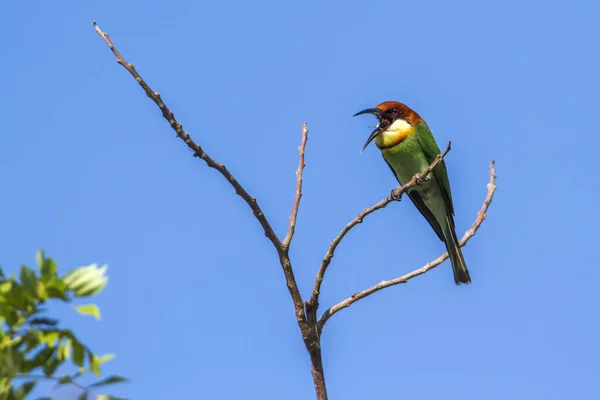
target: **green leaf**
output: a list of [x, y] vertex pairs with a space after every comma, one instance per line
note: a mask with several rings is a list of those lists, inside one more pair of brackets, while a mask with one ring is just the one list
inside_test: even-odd
[[55, 354], [56, 349], [52, 347], [44, 347], [32, 358], [31, 363], [31, 369], [39, 368], [47, 364], [52, 356]]
[[116, 358], [116, 355], [114, 354], [104, 354], [106, 355], [98, 356], [98, 360], [101, 365], [102, 365]]
[[48, 293], [46, 289], [46, 287], [43, 281], [41, 280], [37, 280], [36, 285], [36, 290], [37, 298], [41, 301], [39, 302], [44, 302], [48, 297]]
[[65, 339], [63, 344], [61, 348], [59, 348], [59, 357], [62, 357], [63, 359], [67, 359], [69, 358], [71, 353], [72, 343], [70, 339]]
[[88, 400], [88, 394], [87, 390], [85, 391], [79, 396], [78, 396], [77, 400]]
[[45, 257], [44, 251], [45, 250], [41, 249], [36, 253], [36, 262], [38, 266], [39, 269], [41, 270], [44, 263]]
[[63, 280], [56, 276], [52, 277], [52, 278], [45, 282], [46, 289], [48, 293], [51, 298], [57, 298], [66, 301], [70, 300], [68, 294], [66, 293], [67, 289], [66, 285]]
[[36, 380], [32, 380], [32, 381], [25, 382], [22, 386], [15, 390], [13, 395], [15, 399], [25, 399], [25, 398], [31, 391], [35, 386], [37, 382]]
[[23, 354], [20, 353], [16, 347], [9, 345], [7, 346], [3, 346], [2, 350], [0, 353], [1, 357], [0, 368], [0, 379], [5, 377], [9, 377], [14, 376], [19, 373], [24, 362]]
[[25, 265], [21, 265], [20, 276], [21, 285], [28, 294], [33, 297], [36, 297], [37, 293], [36, 294], [37, 284], [37, 278], [34, 271]]
[[72, 354], [72, 360], [77, 366], [82, 367], [83, 367], [84, 357], [84, 348], [82, 344], [78, 341], [76, 340], [72, 340], [73, 351]]
[[67, 384], [74, 382], [70, 375], [66, 375], [62, 377], [58, 380], [58, 385]]
[[68, 295], [62, 290], [61, 289], [54, 286], [53, 286], [48, 287], [47, 285], [46, 289], [47, 293], [50, 298], [60, 299], [64, 301], [68, 301], [69, 299]]
[[24, 355], [25, 354], [37, 347], [40, 343], [39, 336], [37, 332], [37, 331], [30, 330], [25, 336], [24, 339], [24, 343], [27, 345], [23, 351]]
[[30, 325], [42, 325], [55, 326], [58, 324], [58, 320], [50, 318], [44, 317], [40, 317], [36, 318], [32, 318], [29, 322]]
[[0, 295], [5, 295], [11, 291], [13, 282], [12, 280], [5, 280], [0, 283]]
[[15, 311], [13, 307], [1, 304], [0, 305], [0, 318], [4, 319], [4, 320], [9, 327], [15, 327], [19, 321], [19, 318], [16, 311]]
[[52, 358], [50, 361], [45, 364], [43, 368], [44, 374], [48, 377], [52, 376], [58, 367], [62, 362], [63, 361], [56, 359], [58, 358]]
[[56, 342], [58, 339], [60, 333], [59, 331], [51, 330], [48, 330], [44, 331], [38, 331], [39, 338], [40, 342], [45, 343], [50, 347], [55, 347]]
[[90, 366], [90, 370], [98, 377], [100, 376], [100, 368], [101, 366], [99, 362], [98, 357], [94, 355], [91, 351], [88, 351], [88, 354]]
[[4, 278], [5, 276], [5, 275], [1, 267], [0, 268], [0, 278]]
[[37, 264], [43, 281], [46, 282], [53, 278], [57, 277], [56, 270], [57, 272], [57, 267], [56, 263], [53, 259], [45, 257], [43, 250], [39, 250], [37, 254]]
[[31, 309], [33, 306], [33, 296], [29, 295], [22, 286], [15, 282], [12, 283], [11, 289], [9, 293], [5, 295], [6, 300], [7, 298], [7, 303], [13, 306], [20, 311], [27, 312], [34, 311]]
[[100, 320], [100, 312], [98, 307], [94, 304], [87, 304], [85, 305], [80, 305], [75, 307], [75, 308], [80, 314], [85, 315], [89, 315], [94, 317], [98, 320]]
[[102, 380], [92, 384], [88, 386], [91, 387], [97, 387], [106, 386], [112, 384], [120, 383], [124, 382], [128, 382], [128, 379], [118, 375], [112, 375]]

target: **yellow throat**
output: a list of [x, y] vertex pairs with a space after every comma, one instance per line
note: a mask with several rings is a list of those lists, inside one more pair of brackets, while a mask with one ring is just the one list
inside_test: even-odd
[[376, 137], [375, 140], [377, 147], [381, 149], [393, 147], [406, 139], [410, 135], [414, 134], [414, 127], [406, 121], [402, 119], [397, 119], [383, 132]]

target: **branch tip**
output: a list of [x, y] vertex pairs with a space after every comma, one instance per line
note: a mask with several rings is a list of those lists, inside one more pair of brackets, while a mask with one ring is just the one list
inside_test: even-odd
[[318, 303], [318, 299], [320, 294], [320, 289], [326, 271], [330, 263], [334, 253], [337, 247], [348, 232], [357, 225], [363, 222], [364, 218], [374, 212], [385, 207], [390, 203], [394, 201], [400, 200], [404, 193], [411, 188], [422, 183], [423, 177], [427, 177], [432, 170], [441, 162], [451, 149], [451, 142], [450, 140], [445, 151], [437, 156], [428, 168], [419, 174], [415, 174], [409, 182], [391, 191], [390, 195], [377, 203], [371, 207], [366, 208], [356, 217], [345, 226], [332, 241], [322, 261], [315, 280], [311, 298], [313, 302]]
[[[321, 331], [329, 318], [339, 311], [368, 296], [383, 289], [406, 282], [415, 277], [423, 274], [430, 270], [435, 268], [448, 258], [448, 253], [444, 253], [436, 259], [426, 264], [422, 267], [397, 278], [382, 281], [377, 284], [359, 292], [355, 293], [346, 299], [329, 308], [323, 313], [318, 322], [318, 330]], [[473, 237], [483, 222], [486, 218], [487, 211], [493, 199], [496, 189], [495, 182], [496, 176], [494, 166], [494, 160], [490, 165], [490, 179], [487, 185], [487, 193], [483, 203], [471, 228], [467, 230], [459, 242], [459, 246], [462, 247]], [[431, 164], [430, 168], [435, 165]]]
[[299, 207], [302, 196], [303, 174], [305, 166], [305, 150], [308, 137], [308, 130], [306, 122], [301, 125], [302, 127], [301, 142], [298, 148], [299, 157], [298, 166], [296, 173], [296, 187], [295, 194], [289, 221], [288, 230], [286, 236], [282, 242], [286, 251], [289, 247], [294, 235]]

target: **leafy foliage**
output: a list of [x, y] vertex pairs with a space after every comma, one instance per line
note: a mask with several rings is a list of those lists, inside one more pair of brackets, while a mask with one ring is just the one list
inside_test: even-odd
[[[43, 306], [52, 300], [72, 304], [74, 299], [94, 296], [101, 292], [107, 284], [108, 278], [105, 274], [107, 266], [99, 267], [95, 264], [78, 268], [61, 277], [57, 273], [57, 264], [50, 258], [46, 258], [42, 250], [37, 255], [37, 272], [23, 264], [16, 278], [16, 274], [7, 277], [0, 267], [0, 400], [20, 400], [26, 398], [40, 380], [52, 380], [58, 385], [74, 385], [82, 389], [79, 399], [91, 399], [90, 393], [108, 385], [125, 382], [125, 378], [115, 375], [100, 380], [87, 386], [77, 384], [77, 379], [87, 373], [92, 373], [99, 378], [102, 364], [114, 359], [113, 354], [97, 355], [70, 330], [59, 328], [59, 321], [45, 315]], [[85, 304], [74, 307], [77, 312], [100, 319], [100, 310], [95, 304]], [[57, 368], [69, 363], [77, 367], [77, 372], [71, 375], [56, 376]], [[97, 394], [96, 399], [118, 400], [119, 398], [103, 394]]]

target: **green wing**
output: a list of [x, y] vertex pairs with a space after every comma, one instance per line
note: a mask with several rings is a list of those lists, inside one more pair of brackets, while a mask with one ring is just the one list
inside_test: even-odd
[[[428, 163], [431, 164], [437, 156], [441, 152], [431, 132], [425, 123], [421, 122], [416, 127], [416, 132], [419, 143]], [[453, 205], [450, 186], [445, 162], [443, 161], [432, 171], [435, 177], [440, 186], [443, 197], [447, 208], [452, 216], [454, 213]]]
[[[436, 233], [441, 241], [445, 241], [444, 233], [440, 224], [435, 217], [431, 211], [424, 202], [420, 195], [417, 191], [408, 191], [407, 194], [415, 206], [430, 225]], [[400, 184], [402, 185], [401, 181], [396, 174], [394, 169], [384, 157], [382, 157]]]

